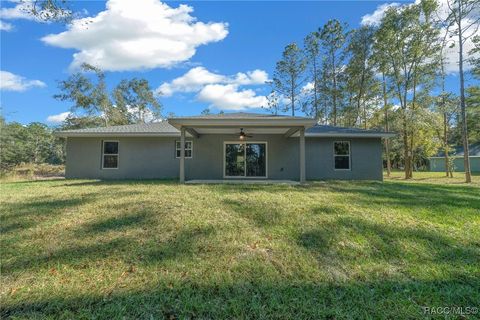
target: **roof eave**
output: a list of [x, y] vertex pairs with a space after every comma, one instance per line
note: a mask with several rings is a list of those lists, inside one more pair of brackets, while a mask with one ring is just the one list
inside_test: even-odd
[[305, 136], [308, 137], [331, 137], [352, 138], [360, 138], [358, 137], [365, 138], [391, 138], [397, 135], [394, 133], [306, 133]]

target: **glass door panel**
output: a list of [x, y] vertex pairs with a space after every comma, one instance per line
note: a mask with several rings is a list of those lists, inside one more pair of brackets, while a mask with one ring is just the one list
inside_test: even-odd
[[225, 176], [234, 177], [238, 177], [245, 176], [245, 144], [225, 144], [225, 162], [226, 160], [225, 169]]
[[266, 177], [266, 147], [265, 143], [246, 143], [246, 176], [251, 177]]

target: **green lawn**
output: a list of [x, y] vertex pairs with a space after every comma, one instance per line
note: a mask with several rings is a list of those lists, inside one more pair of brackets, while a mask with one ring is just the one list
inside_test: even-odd
[[442, 174], [419, 174], [416, 181], [406, 182], [399, 179], [401, 173], [383, 182], [317, 182], [307, 186], [261, 185], [183, 185], [166, 181], [131, 181], [105, 182], [78, 180], [64, 180], [2, 183], [0, 192], [1, 236], [1, 318], [101, 319], [254, 318], [297, 319], [310, 318], [345, 319], [380, 318], [397, 319], [422, 317], [422, 306], [437, 307], [447, 306], [480, 307], [480, 176], [471, 187], [461, 184], [461, 174], [456, 174], [458, 181], [442, 178]]

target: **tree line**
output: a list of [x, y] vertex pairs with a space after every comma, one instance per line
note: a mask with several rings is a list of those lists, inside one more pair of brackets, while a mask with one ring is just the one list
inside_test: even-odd
[[[440, 147], [446, 154], [446, 176], [452, 175], [451, 163], [448, 158], [452, 145], [463, 145], [466, 181], [471, 183], [471, 177], [468, 153], [469, 134], [471, 141], [480, 141], [480, 89], [478, 82], [467, 87], [465, 79], [465, 64], [469, 63], [474, 67], [469, 74], [476, 80], [480, 79], [480, 58], [472, 58], [480, 52], [480, 38], [475, 32], [479, 27], [480, 0], [447, 0], [448, 18], [438, 18], [439, 5], [435, 0], [423, 0], [412, 4], [388, 8], [378, 25], [368, 25], [350, 30], [346, 24], [334, 19], [304, 37], [303, 44], [291, 43], [286, 46], [276, 66], [266, 108], [275, 114], [279, 112], [290, 112], [293, 117], [298, 110], [315, 118], [319, 124], [339, 126], [382, 129], [399, 133], [395, 139], [385, 140], [385, 159], [388, 176], [393, 165], [404, 170], [406, 179], [411, 178], [415, 169], [425, 165], [428, 157], [433, 155]], [[459, 91], [451, 92], [446, 91], [445, 50], [453, 47], [458, 51]], [[465, 43], [469, 39], [475, 46], [470, 52], [465, 52]]]

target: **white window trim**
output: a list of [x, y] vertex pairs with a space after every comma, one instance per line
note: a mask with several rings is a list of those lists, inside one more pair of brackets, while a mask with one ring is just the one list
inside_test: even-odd
[[[338, 141], [333, 141], [332, 148], [333, 146], [333, 165], [334, 171], [351, 171], [351, 145], [350, 141], [346, 140], [336, 140]], [[347, 169], [339, 169], [335, 168], [335, 158], [336, 156], [348, 156], [349, 160], [349, 168]], [[335, 143], [348, 143], [349, 154], [347, 155], [342, 155], [338, 154], [338, 155], [335, 153]]]
[[[268, 179], [268, 142], [266, 141], [224, 141], [223, 150], [223, 178], [226, 179]], [[246, 161], [246, 144], [265, 144], [265, 176], [256, 176], [252, 177], [246, 175], [246, 166], [245, 168], [245, 172], [243, 176], [227, 176], [226, 173], [226, 145], [229, 144], [244, 144], [245, 146], [244, 151], [245, 163]]]
[[[177, 155], [177, 151], [181, 151], [181, 145], [179, 149], [177, 149], [177, 143], [181, 143], [181, 141], [180, 140], [176, 140], [175, 143], [175, 157], [176, 159], [180, 159], [182, 157], [178, 156]], [[188, 159], [192, 159], [193, 157], [193, 140], [185, 140], [185, 142], [190, 142], [191, 144], [191, 148], [188, 150], [191, 150], [191, 156], [189, 157], [186, 156], [183, 158]], [[185, 151], [187, 150], [186, 148]]]
[[[117, 170], [119, 167], [119, 158], [120, 144], [118, 140], [102, 140], [102, 156], [101, 160], [102, 166], [102, 170]], [[117, 167], [113, 168], [108, 168], [104, 167], [104, 155], [117, 156]], [[117, 149], [118, 149], [116, 154], [106, 154], [104, 153], [105, 147], [105, 143], [107, 143], [108, 142], [116, 142], [117, 144]]]

